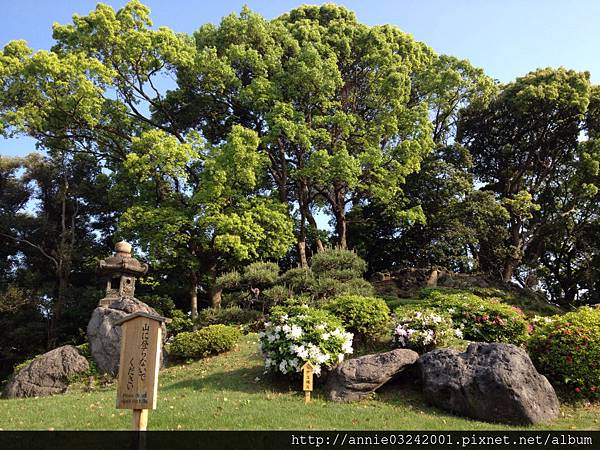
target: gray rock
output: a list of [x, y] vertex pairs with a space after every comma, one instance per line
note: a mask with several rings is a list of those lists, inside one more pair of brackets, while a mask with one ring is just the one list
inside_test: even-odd
[[[144, 303], [132, 297], [125, 297], [114, 301], [107, 307], [98, 307], [93, 312], [87, 328], [87, 335], [90, 348], [91, 354], [97, 365], [98, 372], [116, 375], [118, 372], [120, 351], [121, 331], [121, 327], [113, 325], [121, 319], [131, 314], [139, 311], [155, 315], [159, 315], [155, 310]], [[166, 338], [166, 328], [163, 323], [163, 338]]]
[[510, 344], [488, 343], [472, 343], [464, 353], [449, 349], [438, 349], [421, 356], [418, 361], [425, 398], [433, 405], [458, 414], [485, 421], [518, 424], [534, 424], [551, 420], [557, 418], [559, 413], [559, 402], [553, 388], [545, 377], [537, 372], [525, 350]]
[[37, 357], [30, 363], [17, 372], [5, 387], [3, 398], [19, 398], [41, 396], [46, 396], [64, 393], [67, 389], [70, 381], [75, 375], [87, 373], [90, 368], [87, 360], [75, 347], [68, 345], [53, 350]]
[[325, 389], [328, 399], [338, 402], [349, 402], [356, 401], [366, 398], [373, 392], [408, 367], [415, 363], [418, 358], [418, 354], [412, 350], [402, 349], [398, 349], [388, 352], [363, 356], [345, 361], [339, 364], [329, 376]]

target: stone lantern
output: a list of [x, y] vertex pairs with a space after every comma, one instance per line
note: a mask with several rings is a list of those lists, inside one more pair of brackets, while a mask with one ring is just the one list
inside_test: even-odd
[[148, 271], [148, 265], [140, 262], [131, 256], [132, 248], [131, 244], [124, 241], [120, 241], [115, 246], [115, 255], [99, 261], [98, 266], [99, 273], [107, 278], [106, 293], [105, 297], [100, 300], [98, 306], [103, 307], [109, 306], [113, 302], [121, 298], [133, 298], [135, 290], [135, 279]]

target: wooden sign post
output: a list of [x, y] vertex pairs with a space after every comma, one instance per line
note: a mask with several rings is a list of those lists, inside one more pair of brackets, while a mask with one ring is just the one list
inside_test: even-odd
[[302, 367], [303, 373], [303, 388], [305, 395], [305, 403], [310, 403], [311, 393], [313, 390], [313, 378], [314, 366], [310, 362], [306, 362]]
[[171, 321], [163, 317], [137, 312], [126, 317], [115, 323], [122, 328], [119, 372], [118, 381], [116, 409], [133, 409], [133, 431], [146, 431], [149, 409], [156, 409], [157, 393], [162, 340], [162, 334], [161, 323]]

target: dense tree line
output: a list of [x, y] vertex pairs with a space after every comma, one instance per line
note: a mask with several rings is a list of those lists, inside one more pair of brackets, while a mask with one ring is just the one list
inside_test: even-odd
[[[100, 295], [94, 269], [96, 261], [110, 253], [115, 238], [131, 239], [154, 271], [141, 282], [140, 295], [172, 298], [178, 307], [198, 314], [198, 294], [215, 308], [221, 303], [221, 289], [216, 281], [221, 274], [257, 260], [277, 260], [282, 267], [307, 267], [311, 256], [329, 246], [354, 249], [368, 261], [370, 272], [397, 268], [443, 266], [459, 272], [482, 272], [495, 281], [516, 282], [544, 293], [552, 301], [566, 306], [600, 302], [599, 212], [600, 88], [591, 84], [589, 74], [565, 69], [539, 69], [502, 85], [466, 61], [437, 53], [392, 25], [370, 26], [359, 23], [352, 12], [336, 5], [303, 6], [270, 21], [247, 9], [225, 17], [219, 25], [204, 24], [191, 36], [152, 26], [148, 8], [134, 0], [118, 11], [101, 4], [87, 16], [74, 16], [71, 24], [54, 26], [55, 46], [49, 51], [33, 51], [22, 41], [12, 41], [0, 52], [0, 134], [33, 136], [42, 153], [20, 158], [0, 157], [0, 314], [3, 356], [34, 352], [37, 348], [77, 339]], [[318, 228], [318, 214], [330, 217], [331, 229]]]

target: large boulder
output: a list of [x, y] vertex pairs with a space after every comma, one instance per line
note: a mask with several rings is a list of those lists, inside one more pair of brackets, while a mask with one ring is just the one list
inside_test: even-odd
[[[143, 312], [154, 315], [159, 315], [155, 310], [144, 303], [132, 297], [124, 297], [114, 301], [108, 307], [98, 307], [93, 312], [87, 328], [87, 335], [90, 348], [91, 354], [96, 363], [98, 372], [116, 375], [118, 372], [120, 352], [121, 331], [121, 327], [113, 324], [127, 316], [136, 312]], [[163, 323], [163, 340], [166, 336], [166, 328]]]
[[30, 363], [18, 371], [8, 383], [3, 393], [4, 398], [19, 398], [41, 396], [46, 396], [64, 393], [67, 389], [70, 381], [74, 376], [88, 373], [90, 369], [88, 361], [75, 347], [68, 345], [53, 350], [37, 357]]
[[388, 352], [363, 356], [345, 361], [339, 364], [329, 376], [325, 389], [328, 399], [338, 402], [349, 402], [361, 400], [367, 397], [373, 392], [408, 367], [414, 364], [418, 358], [418, 354], [412, 350], [402, 349], [398, 349]]
[[555, 419], [559, 413], [559, 402], [553, 388], [545, 377], [537, 372], [528, 355], [523, 349], [510, 344], [488, 343], [472, 343], [464, 353], [449, 349], [438, 349], [421, 356], [418, 361], [425, 398], [432, 404], [448, 411], [480, 420], [516, 424], [534, 424]]

